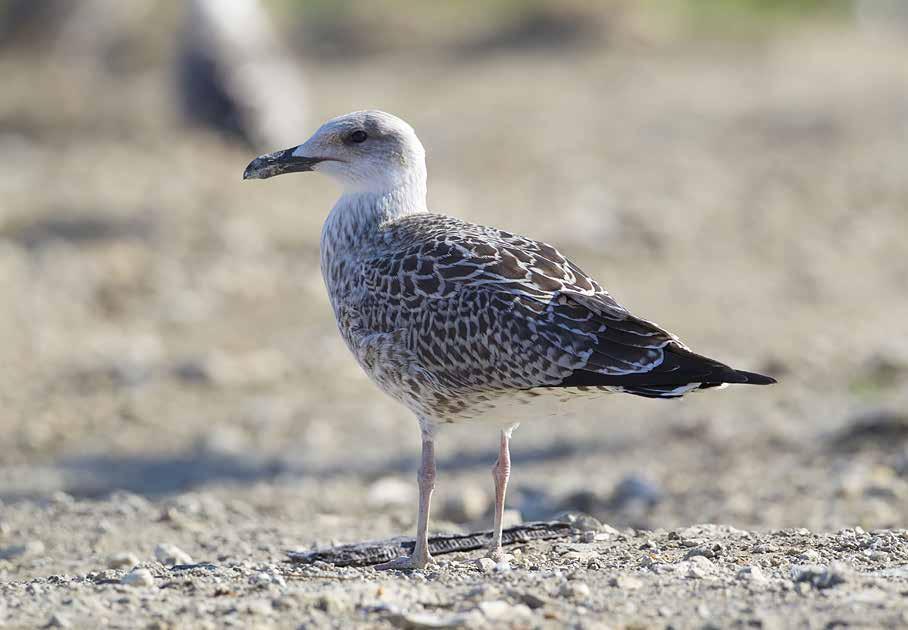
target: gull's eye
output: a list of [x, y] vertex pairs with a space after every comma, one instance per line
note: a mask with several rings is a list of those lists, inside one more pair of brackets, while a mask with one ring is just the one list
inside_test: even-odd
[[365, 131], [361, 130], [356, 130], [350, 134], [349, 138], [352, 142], [357, 143], [361, 143], [365, 141], [368, 137], [368, 135]]

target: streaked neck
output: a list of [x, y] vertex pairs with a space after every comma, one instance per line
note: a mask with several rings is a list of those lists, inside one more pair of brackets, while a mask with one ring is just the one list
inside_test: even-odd
[[374, 229], [386, 222], [411, 214], [427, 211], [427, 195], [425, 171], [411, 173], [408, 177], [371, 189], [367, 187], [345, 190], [333, 208], [329, 219], [346, 224], [353, 223], [363, 229]]
[[324, 266], [328, 259], [342, 252], [346, 255], [352, 254], [367, 246], [379, 234], [382, 225], [408, 215], [427, 212], [425, 178], [421, 177], [383, 191], [365, 190], [346, 190], [334, 205], [323, 226], [321, 242], [322, 262]]

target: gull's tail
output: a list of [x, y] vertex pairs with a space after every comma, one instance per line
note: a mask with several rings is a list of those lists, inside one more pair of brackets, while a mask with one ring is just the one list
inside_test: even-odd
[[645, 397], [656, 398], [676, 398], [692, 391], [720, 387], [731, 384], [769, 385], [777, 382], [774, 378], [762, 374], [735, 369], [717, 361], [676, 346], [665, 348], [665, 360], [653, 371], [614, 375], [584, 370], [577, 370], [557, 385], [561, 387], [603, 387]]

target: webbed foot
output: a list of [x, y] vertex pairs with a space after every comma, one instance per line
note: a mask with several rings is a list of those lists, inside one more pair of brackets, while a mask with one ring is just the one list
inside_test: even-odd
[[436, 564], [434, 559], [429, 555], [422, 557], [416, 555], [412, 556], [403, 556], [384, 563], [373, 566], [377, 570], [421, 570]]

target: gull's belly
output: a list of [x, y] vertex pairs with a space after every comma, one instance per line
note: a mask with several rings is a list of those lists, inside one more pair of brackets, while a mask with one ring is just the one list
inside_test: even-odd
[[570, 412], [570, 402], [575, 399], [596, 397], [621, 389], [604, 387], [574, 388], [540, 388], [524, 389], [497, 387], [481, 388], [464, 388], [447, 386], [431, 370], [425, 369], [409, 350], [403, 340], [404, 332], [384, 333], [366, 333], [360, 328], [344, 325], [348, 320], [339, 317], [341, 334], [362, 369], [381, 390], [407, 407], [425, 423], [432, 425], [468, 422], [486, 422], [508, 426], [534, 418], [556, 417]]
[[588, 388], [583, 391], [576, 388], [537, 388], [526, 390], [504, 390], [465, 393], [462, 399], [464, 404], [462, 409], [439, 409], [434, 418], [435, 423], [440, 424], [475, 422], [490, 423], [503, 426], [509, 426], [535, 419], [555, 418], [570, 414], [572, 410], [572, 402], [581, 399], [597, 398], [618, 390], [604, 388]]
[[361, 368], [381, 390], [407, 407], [426, 424], [433, 425], [472, 422], [491, 423], [505, 427], [534, 418], [550, 418], [568, 414], [571, 410], [570, 402], [582, 398], [589, 399], [621, 390], [614, 387], [549, 388], [541, 387], [519, 389], [498, 386], [482, 387], [454, 387], [422, 365], [406, 343], [407, 331], [379, 332], [371, 330], [367, 323], [342, 306], [336, 310], [339, 331]]

